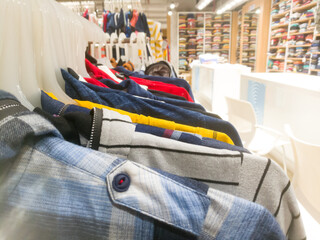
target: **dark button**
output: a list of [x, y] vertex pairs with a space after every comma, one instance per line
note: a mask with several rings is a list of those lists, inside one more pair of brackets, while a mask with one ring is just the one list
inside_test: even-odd
[[117, 174], [114, 178], [112, 184], [113, 188], [118, 192], [123, 192], [127, 190], [129, 188], [130, 184], [130, 179], [128, 175], [123, 173], [119, 174]]

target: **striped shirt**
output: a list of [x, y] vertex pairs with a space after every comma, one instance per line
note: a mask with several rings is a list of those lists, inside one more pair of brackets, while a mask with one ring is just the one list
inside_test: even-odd
[[163, 41], [161, 33], [161, 24], [162, 23], [151, 20], [147, 20], [150, 32], [150, 44], [151, 50], [156, 62], [159, 61], [164, 60], [163, 57], [163, 51], [162, 49]]
[[[136, 126], [131, 121], [129, 117], [106, 109], [95, 109], [96, 123], [91, 127], [100, 134], [98, 138], [92, 138], [91, 140], [97, 146], [99, 151], [130, 159], [149, 167], [156, 168], [178, 175], [194, 179], [207, 184], [213, 188], [245, 199], [260, 204], [269, 210], [274, 216], [289, 239], [305, 239], [305, 233], [296, 198], [293, 189], [289, 180], [277, 163], [269, 159], [255, 155], [234, 151], [216, 149], [194, 145], [135, 131]], [[103, 122], [98, 122], [99, 118]]]

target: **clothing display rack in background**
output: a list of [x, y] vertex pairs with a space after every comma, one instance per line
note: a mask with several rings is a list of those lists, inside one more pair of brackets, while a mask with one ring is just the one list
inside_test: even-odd
[[207, 12], [198, 13], [194, 12], [179, 12], [178, 17], [179, 27], [178, 31], [179, 33], [178, 37], [179, 49], [179, 73], [190, 72], [190, 64], [193, 60], [198, 59], [200, 54], [209, 53], [216, 54], [225, 59], [225, 62], [229, 62], [230, 54], [231, 25], [231, 12], [219, 15]]
[[309, 0], [297, 1], [275, 0], [272, 4], [270, 40], [267, 71], [270, 72], [286, 72], [301, 73], [315, 75], [319, 75], [320, 71], [319, 56], [320, 58], [320, 36], [316, 28], [317, 9], [319, 8], [319, 1], [313, 1]]
[[[174, 69], [166, 62], [150, 64], [145, 33], [131, 33], [129, 40], [124, 32], [105, 34], [102, 29], [53, 0], [9, 0], [0, 2], [1, 18], [0, 27], [0, 144], [0, 239], [2, 234], [9, 239], [58, 239], [62, 238], [81, 239], [147, 240], [152, 239], [305, 239], [305, 233], [298, 204], [289, 179], [278, 164], [270, 159], [253, 154], [243, 147], [238, 131], [232, 124], [196, 103], [190, 86], [185, 80], [174, 77]], [[111, 69], [108, 61], [111, 56], [120, 61], [140, 59], [136, 64], [147, 65], [145, 71], [130, 71], [121, 65]]]

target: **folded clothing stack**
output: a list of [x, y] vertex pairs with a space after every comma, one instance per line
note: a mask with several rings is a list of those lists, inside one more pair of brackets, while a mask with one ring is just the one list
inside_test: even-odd
[[303, 13], [297, 12], [296, 12], [292, 14], [291, 17], [291, 21], [294, 21], [299, 20], [302, 14]]
[[203, 27], [204, 25], [203, 21], [204, 23], [204, 15], [202, 14], [198, 14], [196, 15], [197, 25], [195, 26], [199, 27]]
[[214, 20], [221, 20], [222, 18], [223, 17], [219, 14], [220, 15], [215, 15]]
[[221, 28], [221, 23], [214, 23], [213, 27], [214, 25], [214, 28]]
[[213, 24], [211, 16], [207, 14], [205, 20], [205, 27], [210, 27], [208, 28], [212, 27], [212, 22]]
[[293, 36], [289, 36], [288, 43], [290, 45], [295, 45], [296, 43], [296, 35], [291, 35]]
[[230, 24], [228, 23], [224, 24], [223, 24], [222, 28], [223, 26], [223, 32], [230, 32]]
[[254, 50], [256, 49], [256, 44], [255, 43], [251, 43], [249, 46], [249, 49]]
[[212, 50], [216, 50], [220, 49], [220, 44], [218, 43], [213, 43], [212, 46]]
[[186, 31], [188, 35], [196, 35], [196, 30], [192, 29], [191, 30], [189, 29]]
[[296, 45], [305, 45], [306, 44], [305, 39], [305, 38], [304, 34], [299, 34], [298, 36], [297, 34], [296, 41]]
[[285, 49], [283, 48], [281, 48], [277, 50], [277, 54], [276, 57], [279, 58], [284, 58], [285, 56]]
[[312, 52], [320, 52], [320, 40], [314, 40], [311, 45], [310, 50]]
[[290, 33], [294, 33], [299, 32], [300, 27], [298, 23], [295, 23], [291, 25], [290, 28]]
[[187, 27], [190, 28], [195, 28], [196, 26], [196, 22], [195, 15], [193, 14], [188, 14], [187, 17]]
[[279, 3], [278, 7], [279, 5], [279, 13], [282, 13], [286, 11], [286, 2], [284, 1], [280, 3]]
[[216, 36], [213, 38], [213, 42], [218, 43], [222, 42], [221, 41], [221, 36]]
[[229, 42], [230, 41], [230, 37], [229, 33], [224, 33], [222, 36], [222, 40], [225, 44], [225, 42]]
[[293, 72], [294, 67], [293, 60], [287, 60], [287, 72]]
[[302, 5], [302, 0], [293, 0], [293, 8], [294, 8], [298, 7]]
[[293, 64], [294, 64], [294, 68], [293, 71], [296, 72], [303, 72], [303, 62], [299, 60], [298, 61], [294, 61]]
[[273, 61], [273, 65], [272, 69], [275, 70], [279, 70], [280, 61], [276, 60], [277, 61]]
[[229, 44], [223, 44], [222, 47], [222, 49], [229, 49]]
[[304, 58], [308, 50], [308, 48], [304, 47], [298, 47], [297, 46], [296, 51], [295, 57], [300, 58]]
[[273, 47], [278, 46], [279, 38], [273, 38], [272, 40], [271, 38], [270, 45]]
[[288, 57], [291, 57], [292, 58], [296, 56], [296, 49], [294, 48], [289, 48], [288, 53]]
[[186, 22], [187, 24], [186, 19], [186, 15], [179, 15], [179, 29], [185, 29], [187, 25]]
[[273, 9], [271, 12], [271, 16], [276, 15], [279, 13], [279, 9]]
[[303, 23], [299, 25], [299, 29], [300, 27], [299, 32], [302, 33], [304, 32], [307, 31], [308, 23]]
[[214, 37], [215, 36], [221, 36], [222, 33], [220, 29], [217, 29], [213, 30]]
[[279, 68], [280, 71], [283, 71], [285, 66], [285, 62], [284, 61], [280, 61]]

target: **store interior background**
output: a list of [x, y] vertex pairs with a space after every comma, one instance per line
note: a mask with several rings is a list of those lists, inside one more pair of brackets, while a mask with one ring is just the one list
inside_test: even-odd
[[[110, 10], [111, 2], [113, 7], [122, 7], [127, 11], [129, 5], [135, 6], [139, 5], [148, 18], [160, 22], [162, 36], [170, 46], [170, 61], [178, 73], [191, 84], [197, 100], [209, 110], [228, 120], [228, 108], [225, 100], [225, 96], [248, 100], [249, 93], [256, 94], [253, 105], [257, 115], [258, 123], [279, 131], [285, 135], [284, 127], [286, 123], [290, 124], [297, 136], [306, 141], [320, 146], [320, 132], [319, 127], [320, 115], [318, 109], [320, 102], [320, 79], [317, 75], [320, 71], [317, 67], [312, 67], [313, 56], [307, 53], [306, 47], [310, 47], [312, 42], [320, 39], [316, 26], [312, 28], [317, 18], [316, 13], [311, 20], [290, 18], [296, 12], [293, 7], [289, 6], [293, 1], [280, 0], [275, 3], [270, 0], [175, 0], [108, 1], [103, 0], [87, 1], [74, 1], [56, 0], [68, 6], [79, 3], [83, 9], [88, 8], [90, 13], [95, 12], [97, 19], [101, 18], [104, 10]], [[198, 63], [189, 68], [190, 57], [181, 55], [183, 51], [179, 47], [182, 34], [179, 27], [179, 19], [185, 18], [190, 13], [194, 14], [197, 23], [197, 15], [203, 13], [203, 19], [204, 25], [199, 26], [203, 29], [203, 49], [196, 49], [203, 54], [225, 53], [225, 59], [220, 60], [228, 64], [211, 68]], [[222, 36], [219, 41], [224, 41], [224, 45], [220, 44], [220, 50], [216, 51], [213, 45], [218, 43], [214, 41], [214, 29], [206, 26], [206, 14], [212, 16], [212, 28], [215, 22], [215, 16], [227, 14], [231, 15], [228, 24], [230, 24], [229, 31], [222, 32], [229, 34], [227, 42]], [[306, 38], [309, 34], [309, 40], [294, 50], [294, 45], [286, 44], [293, 36], [298, 36], [300, 32], [292, 33], [291, 29], [293, 25], [297, 23], [301, 24], [306, 23], [305, 27], [312, 27], [303, 33]], [[320, 233], [320, 226], [303, 207], [302, 214], [309, 239], [319, 239]], [[285, 155], [288, 175], [291, 179], [294, 175], [294, 166], [292, 150], [286, 149]], [[276, 148], [267, 155], [283, 166], [281, 148]], [[318, 7], [318, 1], [310, 1], [313, 6], [300, 8], [298, 12], [302, 14], [310, 9]], [[246, 25], [246, 20], [256, 19], [256, 25]], [[279, 2], [286, 2], [285, 9], [279, 12]], [[188, 60], [188, 67], [181, 69], [181, 63]], [[206, 38], [206, 31], [212, 31], [211, 38]], [[210, 39], [211, 46], [205, 47], [207, 39]], [[200, 9], [195, 6], [202, 5], [206, 6]], [[263, 138], [259, 138], [260, 143], [263, 144]], [[197, 34], [197, 25], [193, 27]], [[298, 51], [302, 52], [303, 56], [298, 55]], [[225, 23], [221, 22], [221, 29]], [[247, 16], [251, 17], [247, 19], [242, 19]], [[315, 50], [313, 55], [318, 54]], [[232, 68], [228, 63], [233, 64]], [[289, 15], [289, 19], [284, 19]], [[318, 187], [316, 183], [313, 187]]]

